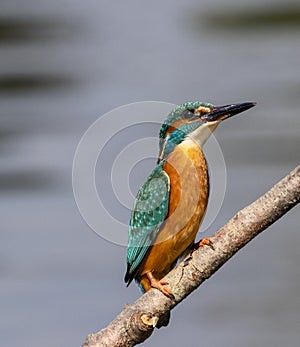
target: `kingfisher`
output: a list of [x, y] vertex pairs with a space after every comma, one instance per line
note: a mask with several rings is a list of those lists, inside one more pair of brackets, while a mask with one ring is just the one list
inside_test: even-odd
[[210, 240], [206, 239], [195, 245], [195, 238], [205, 214], [209, 196], [209, 178], [207, 162], [202, 149], [205, 143], [213, 132], [223, 120], [247, 110], [257, 104], [253, 102], [238, 103], [222, 106], [215, 106], [209, 103], [196, 101], [185, 103], [173, 109], [167, 117], [160, 130], [159, 137], [159, 155], [157, 164], [142, 187], [138, 191], [130, 217], [127, 256], [127, 271], [124, 279], [128, 286], [135, 278], [143, 293], [153, 287], [159, 290], [168, 297], [172, 298], [173, 294], [162, 279], [177, 263], [186, 253], [196, 246], [210, 244]]

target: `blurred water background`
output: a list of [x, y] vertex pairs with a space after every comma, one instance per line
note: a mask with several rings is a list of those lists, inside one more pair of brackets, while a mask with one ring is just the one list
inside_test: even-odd
[[[0, 217], [1, 221], [0, 266], [0, 333], [2, 346], [79, 346], [87, 334], [103, 327], [115, 317], [125, 304], [133, 302], [140, 294], [135, 284], [126, 289], [123, 282], [126, 248], [104, 241], [88, 227], [80, 216], [73, 197], [71, 179], [72, 161], [77, 144], [87, 127], [101, 115], [118, 106], [132, 102], [148, 100], [165, 101], [178, 104], [190, 100], [201, 100], [221, 104], [249, 100], [258, 102], [257, 107], [244, 116], [224, 123], [216, 133], [225, 158], [228, 177], [227, 190], [223, 206], [213, 225], [205, 236], [222, 226], [236, 211], [254, 200], [299, 163], [300, 94], [300, 6], [298, 1], [219, 1], [129, 1], [116, 3], [111, 1], [47, 0], [3, 0], [0, 7]], [[143, 346], [246, 346], [299, 346], [300, 332], [300, 257], [299, 208], [296, 208], [245, 248], [173, 312], [170, 326], [155, 333]], [[154, 163], [147, 162], [144, 176]], [[102, 228], [115, 228], [113, 223]]]

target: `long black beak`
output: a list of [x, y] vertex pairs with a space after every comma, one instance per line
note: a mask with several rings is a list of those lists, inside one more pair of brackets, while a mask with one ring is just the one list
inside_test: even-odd
[[257, 104], [254, 102], [243, 102], [245, 103], [240, 103], [222, 106], [218, 106], [213, 109], [210, 113], [205, 114], [201, 116], [201, 120], [204, 122], [210, 122], [219, 120], [223, 120], [245, 111], [255, 106]]

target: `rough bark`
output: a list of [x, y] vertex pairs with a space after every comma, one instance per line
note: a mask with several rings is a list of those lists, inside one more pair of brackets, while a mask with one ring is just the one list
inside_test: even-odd
[[88, 335], [83, 347], [122, 346], [132, 346], [141, 343], [151, 335], [155, 327], [167, 324], [171, 310], [215, 272], [239, 250], [260, 233], [286, 213], [300, 201], [300, 166], [298, 166], [266, 193], [250, 205], [241, 210], [224, 226], [211, 237], [214, 249], [207, 246], [203, 246], [196, 250], [164, 278], [175, 297], [174, 301], [168, 298], [156, 289], [152, 289], [139, 298], [135, 303], [126, 306], [123, 310], [107, 327], [96, 333]]

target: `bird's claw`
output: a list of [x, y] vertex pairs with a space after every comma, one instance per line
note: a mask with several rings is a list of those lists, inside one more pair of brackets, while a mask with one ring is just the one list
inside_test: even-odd
[[157, 289], [171, 299], [175, 299], [174, 295], [172, 293], [169, 288], [165, 286], [166, 284], [167, 286], [168, 282], [161, 280], [157, 280], [150, 271], [148, 274], [147, 272], [147, 276], [150, 282], [151, 286], [152, 287]]

